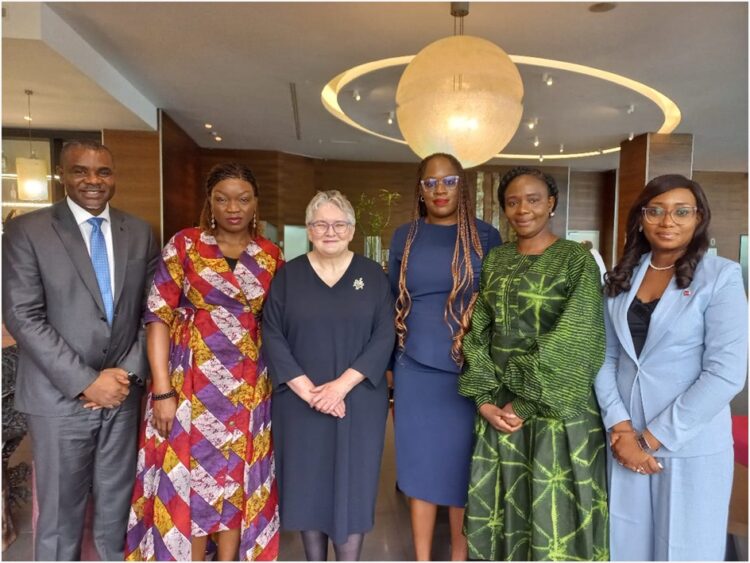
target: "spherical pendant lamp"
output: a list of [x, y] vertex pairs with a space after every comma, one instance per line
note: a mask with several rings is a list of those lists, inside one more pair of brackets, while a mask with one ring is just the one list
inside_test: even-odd
[[396, 95], [398, 125], [407, 144], [421, 159], [438, 151], [455, 155], [465, 168], [476, 166], [490, 159], [508, 144], [519, 126], [523, 111], [523, 84], [518, 69], [505, 52], [492, 42], [476, 37], [460, 35], [438, 40], [423, 48], [406, 68], [399, 82]]

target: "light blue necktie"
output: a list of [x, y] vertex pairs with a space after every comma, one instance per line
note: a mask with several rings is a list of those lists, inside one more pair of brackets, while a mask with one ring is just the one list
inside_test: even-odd
[[98, 283], [104, 306], [108, 324], [111, 326], [113, 319], [113, 300], [107, 249], [104, 236], [101, 230], [101, 224], [104, 219], [99, 217], [92, 217], [86, 221], [92, 226], [90, 238], [90, 245], [91, 259]]

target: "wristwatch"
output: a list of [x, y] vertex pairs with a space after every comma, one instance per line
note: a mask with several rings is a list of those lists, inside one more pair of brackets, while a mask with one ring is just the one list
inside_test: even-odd
[[128, 379], [130, 383], [134, 385], [143, 386], [144, 383], [142, 378], [135, 373], [131, 371], [128, 371], [127, 374]]
[[646, 438], [643, 434], [637, 434], [637, 442], [640, 448], [645, 452], [652, 455], [655, 451], [651, 446]]

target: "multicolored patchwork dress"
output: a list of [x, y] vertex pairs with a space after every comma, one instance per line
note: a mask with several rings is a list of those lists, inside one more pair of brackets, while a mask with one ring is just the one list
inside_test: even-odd
[[149, 392], [140, 439], [137, 476], [129, 519], [125, 553], [128, 560], [191, 560], [191, 538], [241, 528], [240, 560], [271, 560], [277, 558], [279, 533], [278, 505], [271, 434], [271, 383], [259, 352], [261, 341], [259, 321], [271, 279], [283, 262], [279, 248], [259, 236], [246, 247], [232, 272], [213, 235], [195, 227], [178, 232], [164, 248], [148, 300], [147, 322], [161, 322], [169, 326], [171, 339], [169, 367], [172, 386], [178, 392], [178, 407], [170, 436], [163, 440], [152, 425], [152, 400]]
[[559, 239], [539, 255], [520, 255], [514, 242], [492, 250], [484, 262], [480, 282], [480, 292], [473, 312], [471, 329], [463, 341], [465, 368], [459, 380], [459, 393], [474, 399], [478, 407], [490, 401], [501, 407], [511, 400], [516, 413], [525, 420], [521, 429], [509, 435], [496, 430], [478, 413], [475, 426], [477, 441], [473, 453], [464, 530], [469, 543], [469, 558], [488, 560], [608, 560], [608, 520], [605, 463], [605, 436], [597, 402], [591, 387], [604, 358], [605, 340], [600, 274], [593, 258], [581, 244]]

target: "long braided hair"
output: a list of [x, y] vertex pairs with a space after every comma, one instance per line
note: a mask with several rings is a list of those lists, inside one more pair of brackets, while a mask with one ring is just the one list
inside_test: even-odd
[[[419, 165], [414, 194], [413, 217], [406, 240], [400, 270], [398, 287], [399, 293], [396, 303], [396, 316], [395, 321], [399, 349], [404, 350], [407, 328], [405, 322], [410, 312], [412, 302], [406, 282], [411, 246], [417, 234], [419, 223], [419, 219], [427, 215], [427, 208], [421, 197], [420, 182], [428, 163], [435, 158], [443, 158], [449, 161], [455, 169], [459, 177], [457, 219], [457, 236], [451, 266], [453, 285], [447, 300], [443, 318], [450, 328], [453, 335], [451, 356], [458, 365], [463, 364], [462, 345], [463, 337], [469, 328], [471, 316], [477, 295], [473, 288], [474, 273], [471, 258], [472, 248], [481, 260], [483, 254], [474, 217], [473, 208], [469, 196], [469, 186], [466, 173], [459, 161], [453, 155], [442, 153], [435, 153], [424, 158]], [[460, 328], [454, 332], [454, 324]]]

